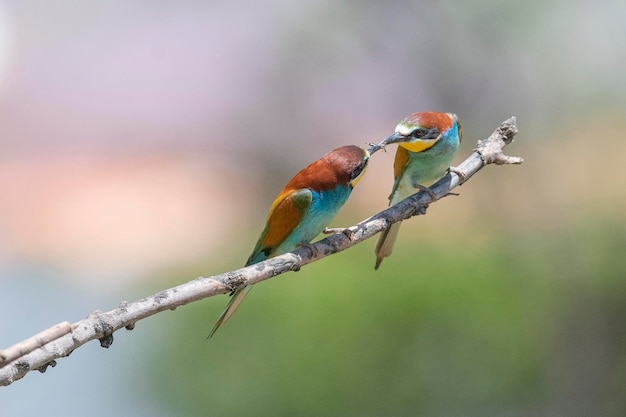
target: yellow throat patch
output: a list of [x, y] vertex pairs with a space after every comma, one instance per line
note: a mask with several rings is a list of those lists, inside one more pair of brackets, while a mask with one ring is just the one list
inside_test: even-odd
[[418, 153], [427, 150], [433, 146], [437, 143], [438, 139], [433, 139], [431, 140], [418, 140], [411, 142], [404, 142], [398, 143], [398, 147], [399, 146], [411, 152]]

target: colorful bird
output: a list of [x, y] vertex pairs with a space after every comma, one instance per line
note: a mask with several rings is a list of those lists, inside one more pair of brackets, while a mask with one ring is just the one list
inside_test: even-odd
[[[246, 264], [248, 266], [291, 251], [303, 245], [309, 244], [332, 220], [347, 200], [352, 190], [365, 172], [370, 155], [367, 150], [351, 145], [337, 148], [298, 172], [286, 185], [274, 201], [270, 209], [266, 225]], [[209, 334], [209, 338], [233, 315], [251, 287], [244, 287], [233, 292], [232, 298]]]
[[[395, 156], [394, 169], [394, 184], [389, 198], [391, 206], [414, 194], [422, 188], [430, 186], [444, 175], [450, 167], [451, 162], [462, 140], [462, 132], [461, 125], [456, 115], [451, 113], [425, 112], [418, 112], [405, 117], [396, 127], [396, 131], [377, 146], [384, 146], [393, 143], [398, 143], [398, 148]], [[382, 232], [375, 249], [376, 257], [375, 269], [378, 269], [383, 259], [391, 254], [395, 240], [399, 231], [400, 223], [394, 223], [389, 228]]]

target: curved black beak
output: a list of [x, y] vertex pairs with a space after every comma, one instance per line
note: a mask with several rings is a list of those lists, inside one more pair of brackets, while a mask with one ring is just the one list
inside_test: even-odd
[[378, 151], [379, 150], [384, 149], [386, 145], [406, 141], [407, 137], [396, 132], [379, 143], [375, 144], [369, 143], [370, 147], [367, 149], [370, 155]]
[[390, 144], [401, 142], [403, 142], [407, 140], [407, 136], [401, 134], [397, 132], [395, 132], [378, 144], [383, 147]]

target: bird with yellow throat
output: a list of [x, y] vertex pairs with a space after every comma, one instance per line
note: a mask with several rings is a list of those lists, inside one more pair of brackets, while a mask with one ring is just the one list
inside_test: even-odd
[[[398, 143], [398, 148], [395, 156], [394, 167], [394, 183], [389, 199], [390, 206], [394, 205], [424, 188], [430, 186], [446, 174], [462, 140], [462, 132], [461, 125], [456, 115], [451, 113], [425, 112], [419, 112], [411, 114], [399, 122], [394, 133], [378, 145], [383, 146], [393, 143]], [[383, 259], [391, 254], [401, 222], [393, 224], [382, 232], [375, 249], [376, 258], [375, 269], [378, 269]]]

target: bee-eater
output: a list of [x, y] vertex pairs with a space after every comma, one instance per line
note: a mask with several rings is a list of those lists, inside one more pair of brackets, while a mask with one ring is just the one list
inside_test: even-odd
[[[398, 148], [395, 156], [394, 169], [394, 183], [389, 199], [391, 206], [414, 194], [422, 188], [430, 186], [446, 173], [462, 139], [462, 132], [461, 125], [456, 115], [451, 113], [425, 112], [417, 112], [406, 117], [396, 126], [395, 133], [379, 144], [383, 146], [392, 143], [398, 143]], [[400, 223], [394, 223], [382, 233], [375, 248], [376, 258], [375, 270], [379, 267], [383, 259], [391, 254], [395, 240], [399, 231]]]
[[[365, 172], [370, 155], [367, 150], [351, 145], [337, 148], [298, 172], [285, 186], [271, 206], [266, 224], [247, 262], [246, 266], [289, 252], [303, 245], [309, 244], [332, 220], [347, 200], [353, 188]], [[251, 287], [246, 287], [235, 290], [229, 303], [218, 319], [210, 333], [209, 338], [232, 316]]]

